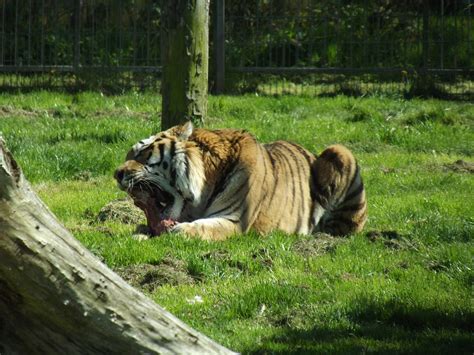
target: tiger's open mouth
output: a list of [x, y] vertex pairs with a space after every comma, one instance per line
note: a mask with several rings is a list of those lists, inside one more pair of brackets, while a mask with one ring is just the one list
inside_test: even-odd
[[149, 189], [150, 194], [157, 204], [157, 207], [162, 210], [160, 211], [162, 212], [168, 207], [172, 205], [174, 200], [173, 196], [169, 193], [163, 190], [156, 186], [151, 190]]
[[152, 235], [159, 235], [170, 230], [170, 229], [178, 222], [169, 218], [169, 212], [174, 201], [174, 197], [169, 193], [161, 189], [155, 185], [152, 189], [148, 186], [142, 186], [138, 184], [128, 191], [135, 204], [144, 211], [147, 219], [147, 223]]

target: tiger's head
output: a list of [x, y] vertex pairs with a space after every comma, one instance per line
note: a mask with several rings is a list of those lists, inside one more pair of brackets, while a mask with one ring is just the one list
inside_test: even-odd
[[117, 181], [119, 188], [125, 191], [134, 199], [136, 204], [144, 210], [148, 217], [147, 209], [154, 214], [160, 213], [158, 224], [164, 219], [177, 221], [180, 219], [184, 206], [188, 203], [196, 207], [199, 203], [205, 183], [205, 177], [202, 154], [197, 144], [191, 139], [194, 129], [191, 121], [182, 125], [173, 127], [136, 143], [126, 155], [126, 161], [115, 172], [114, 176]]

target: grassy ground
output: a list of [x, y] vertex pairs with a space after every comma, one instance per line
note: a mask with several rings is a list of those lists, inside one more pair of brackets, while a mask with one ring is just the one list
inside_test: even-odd
[[298, 142], [316, 153], [334, 142], [344, 143], [354, 151], [362, 167], [369, 200], [369, 220], [365, 232], [347, 238], [303, 237], [274, 233], [268, 236], [242, 235], [223, 242], [207, 243], [171, 235], [140, 242], [130, 238], [135, 226], [115, 220], [98, 221], [99, 210], [109, 202], [125, 196], [116, 187], [111, 175], [132, 144], [158, 130], [160, 100], [155, 94], [131, 94], [105, 97], [95, 93], [73, 95], [37, 92], [23, 95], [0, 95], [0, 130], [34, 188], [58, 217], [80, 241], [133, 284], [187, 323], [234, 350], [246, 353], [298, 353], [302, 352], [341, 353], [379, 352], [388, 353], [472, 353], [474, 349], [474, 313], [473, 296], [474, 266], [474, 182], [473, 178], [474, 132], [474, 108], [473, 104], [431, 100], [406, 100], [380, 97], [356, 99], [341, 96], [332, 98], [278, 97], [210, 97], [208, 127], [243, 127], [254, 133], [262, 142], [283, 139]]

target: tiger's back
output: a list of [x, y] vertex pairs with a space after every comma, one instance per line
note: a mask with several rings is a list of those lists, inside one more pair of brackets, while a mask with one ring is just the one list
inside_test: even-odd
[[263, 146], [267, 153], [268, 159], [263, 166], [263, 171], [266, 177], [264, 194], [261, 198], [261, 208], [252, 227], [261, 233], [267, 233], [273, 230], [280, 230], [288, 233], [307, 234], [317, 231], [324, 232], [335, 235], [344, 235], [360, 231], [365, 223], [367, 217], [365, 191], [356, 160], [348, 149], [341, 145], [335, 145], [327, 148], [318, 158], [299, 145], [285, 141], [278, 141]]
[[261, 233], [267, 233], [273, 230], [280, 230], [288, 233], [307, 234], [312, 230], [311, 218], [312, 212], [312, 203], [310, 189], [311, 165], [315, 162], [315, 157], [303, 148], [290, 142], [278, 141], [261, 146], [265, 157], [262, 169], [266, 177], [265, 182], [265, 190], [262, 198], [260, 211], [253, 227]]

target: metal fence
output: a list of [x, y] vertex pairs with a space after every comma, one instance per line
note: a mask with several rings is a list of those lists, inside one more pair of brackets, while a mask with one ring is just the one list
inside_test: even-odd
[[153, 0], [86, 0], [0, 0], [0, 21], [1, 25], [0, 44], [0, 85], [1, 89], [16, 88], [42, 88], [61, 87], [76, 89], [93, 87], [106, 88], [153, 87], [159, 85], [160, 71], [160, 48], [159, 5]]
[[427, 94], [446, 97], [473, 98], [474, 31], [471, 12], [474, 5], [470, 0], [435, 0], [323, 1], [300, 0], [290, 1], [273, 0], [252, 2], [228, 2], [226, 12], [226, 63], [233, 75], [227, 84], [243, 88], [247, 85], [260, 92], [277, 94], [295, 92], [313, 95], [337, 93], [341, 92], [358, 95], [374, 92], [412, 94]]
[[[362, 95], [377, 92], [415, 95], [424, 94], [453, 98], [474, 99], [474, 29], [472, 21], [473, 1], [469, 0], [255, 0], [251, 1], [211, 0], [211, 62], [213, 66], [210, 88], [218, 92], [276, 94], [295, 93], [309, 95], [328, 95], [340, 93]], [[64, 87], [71, 89], [95, 88], [120, 90], [132, 87], [145, 88], [158, 88], [160, 83], [160, 2], [151, 0], [0, 0], [0, 89]]]

